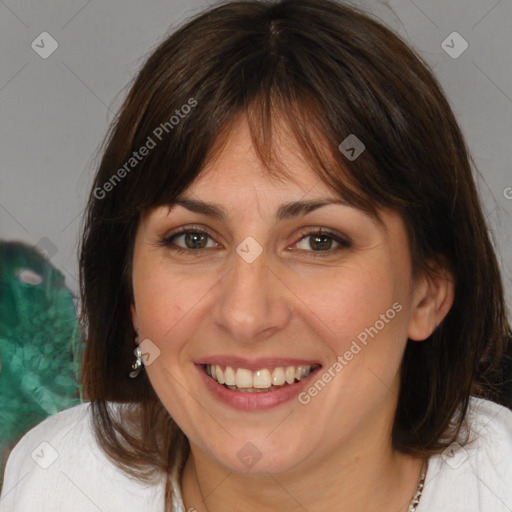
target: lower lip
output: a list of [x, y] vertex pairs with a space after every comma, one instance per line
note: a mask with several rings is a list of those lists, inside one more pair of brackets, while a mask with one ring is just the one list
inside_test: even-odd
[[202, 365], [196, 365], [209, 391], [219, 400], [225, 404], [233, 408], [246, 411], [253, 410], [264, 410], [276, 407], [286, 402], [293, 400], [303, 389], [309, 385], [310, 380], [321, 368], [320, 366], [311, 372], [309, 376], [292, 385], [288, 385], [276, 390], [265, 392], [241, 392], [229, 389], [220, 384], [207, 375]]

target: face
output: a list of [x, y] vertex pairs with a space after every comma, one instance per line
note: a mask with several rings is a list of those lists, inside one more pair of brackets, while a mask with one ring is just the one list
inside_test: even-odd
[[[383, 226], [364, 212], [346, 204], [314, 174], [288, 139], [279, 144], [281, 158], [293, 172], [293, 179], [271, 181], [253, 150], [247, 124], [241, 120], [231, 133], [225, 148], [181, 197], [191, 201], [155, 209], [141, 219], [136, 237], [133, 264], [134, 303], [131, 316], [149, 359], [145, 369], [160, 400], [190, 440], [192, 448], [234, 472], [244, 473], [285, 472], [358, 447], [359, 451], [388, 442], [398, 390], [399, 367], [408, 336], [419, 338], [429, 336], [429, 324], [422, 330], [418, 312], [424, 303], [425, 287], [411, 279], [411, 259], [404, 224], [398, 215], [381, 210]], [[312, 209], [282, 206], [304, 201], [324, 204]]]

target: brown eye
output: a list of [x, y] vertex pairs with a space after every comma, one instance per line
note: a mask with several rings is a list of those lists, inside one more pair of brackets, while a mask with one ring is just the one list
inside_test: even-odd
[[[326, 253], [331, 254], [334, 252], [351, 247], [351, 243], [336, 233], [324, 230], [311, 231], [306, 233], [302, 233], [301, 238], [295, 245], [295, 247], [303, 251], [315, 253]], [[335, 246], [333, 249], [333, 242]]]
[[[184, 229], [166, 236], [160, 242], [160, 244], [178, 252], [195, 251], [203, 249], [215, 248], [220, 246], [213, 239], [210, 233], [203, 229], [194, 228], [196, 229], [188, 228], [189, 229]], [[210, 240], [210, 246], [208, 244]]]
[[188, 232], [179, 236], [182, 237], [187, 248], [192, 249], [201, 249], [206, 247], [208, 235], [203, 234], [205, 233], [193, 232]]

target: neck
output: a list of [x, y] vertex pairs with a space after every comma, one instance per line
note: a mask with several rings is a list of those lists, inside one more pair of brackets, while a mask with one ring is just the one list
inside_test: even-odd
[[[380, 438], [370, 447], [366, 436], [366, 443], [361, 445], [349, 443], [350, 448], [343, 447], [328, 454], [319, 454], [299, 464], [287, 473], [246, 476], [232, 472], [218, 464], [195, 446], [191, 444], [191, 453], [185, 466], [182, 478], [182, 488], [185, 510], [192, 508], [200, 512], [218, 512], [238, 508], [242, 502], [246, 512], [265, 510], [270, 512], [314, 510], [320, 512], [338, 510], [345, 512], [375, 511], [384, 512], [407, 512], [411, 500], [416, 490], [422, 467], [422, 460], [396, 452]], [[360, 439], [364, 442], [365, 435], [361, 432]]]

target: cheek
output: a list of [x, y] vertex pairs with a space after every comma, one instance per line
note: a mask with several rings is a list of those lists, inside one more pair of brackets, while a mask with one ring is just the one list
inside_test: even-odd
[[185, 344], [192, 326], [197, 324], [197, 316], [202, 309], [204, 303], [208, 303], [208, 293], [214, 286], [216, 279], [213, 275], [201, 271], [189, 272], [179, 272], [173, 271], [168, 262], [141, 258], [134, 270], [133, 277], [135, 300], [141, 335], [152, 340], [160, 349], [164, 357], [173, 355]]
[[[393, 316], [393, 320], [386, 324], [386, 332], [399, 316], [392, 307], [395, 302], [400, 302], [402, 285], [397, 283], [391, 271], [383, 270], [380, 266], [359, 268], [351, 268], [347, 267], [334, 269], [332, 273], [320, 279], [304, 279], [294, 287], [295, 295], [301, 299], [297, 304], [308, 324], [313, 326], [324, 342], [337, 354], [341, 354], [350, 348], [352, 340], [379, 321], [381, 327], [380, 315]], [[385, 313], [390, 310], [389, 315]]]

